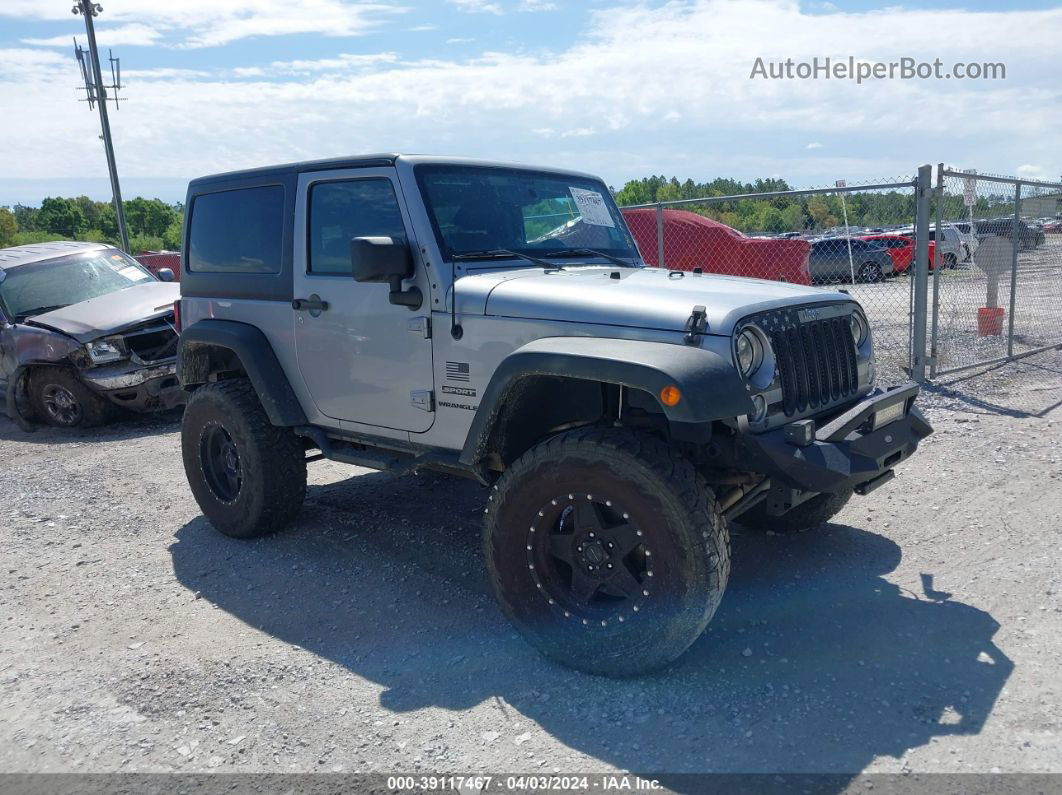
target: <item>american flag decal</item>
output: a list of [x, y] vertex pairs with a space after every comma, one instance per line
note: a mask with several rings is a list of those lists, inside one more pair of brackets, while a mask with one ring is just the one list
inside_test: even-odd
[[464, 362], [448, 362], [445, 363], [446, 380], [453, 381], [466, 382], [470, 382], [470, 368], [468, 363]]

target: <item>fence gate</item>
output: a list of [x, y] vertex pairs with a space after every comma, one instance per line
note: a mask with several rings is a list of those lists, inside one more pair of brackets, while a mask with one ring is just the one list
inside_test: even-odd
[[1062, 210], [1062, 184], [1045, 183], [938, 167], [930, 257], [930, 288], [931, 302], [929, 376], [933, 378], [958, 371], [1018, 360], [1062, 345], [1062, 240], [1057, 217]]

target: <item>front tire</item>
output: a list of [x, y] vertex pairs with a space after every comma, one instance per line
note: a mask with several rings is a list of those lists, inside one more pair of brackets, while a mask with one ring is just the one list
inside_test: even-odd
[[182, 456], [188, 482], [200, 509], [217, 530], [231, 537], [250, 538], [282, 530], [293, 521], [304, 501], [306, 486], [305, 452], [298, 438], [290, 429], [276, 427], [271, 424], [250, 382], [246, 379], [235, 379], [202, 386], [193, 393], [185, 409], [182, 424]]
[[866, 262], [861, 265], [858, 271], [857, 276], [858, 280], [865, 283], [876, 283], [883, 280], [883, 270], [879, 264], [871, 262]]
[[690, 463], [658, 439], [621, 430], [579, 429], [542, 442], [515, 461], [494, 487], [485, 517], [484, 550], [491, 584], [503, 611], [530, 644], [549, 657], [571, 667], [598, 675], [631, 676], [659, 668], [676, 659], [700, 636], [720, 603], [729, 576], [729, 535], [713, 493]]
[[114, 407], [104, 398], [95, 393], [81, 382], [74, 373], [61, 367], [42, 367], [31, 373], [29, 380], [29, 398], [34, 414], [40, 419], [50, 425], [63, 428], [82, 428], [102, 425], [114, 416]]
[[852, 490], [835, 494], [819, 494], [780, 516], [771, 516], [767, 514], [765, 505], [762, 501], [735, 518], [735, 522], [748, 528], [785, 534], [803, 532], [824, 525], [845, 507], [853, 495]]

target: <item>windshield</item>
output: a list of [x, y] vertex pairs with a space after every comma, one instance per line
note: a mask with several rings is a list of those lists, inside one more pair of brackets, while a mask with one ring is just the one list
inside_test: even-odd
[[637, 251], [620, 213], [606, 187], [600, 182], [592, 179], [519, 169], [473, 166], [423, 165], [416, 167], [416, 175], [440, 246], [446, 258], [505, 250], [530, 255], [562, 256], [569, 250], [574, 258], [593, 258], [589, 249], [616, 257], [636, 258]]
[[134, 260], [116, 249], [106, 249], [87, 255], [76, 255], [17, 266], [4, 271], [4, 277], [0, 283], [0, 303], [6, 316], [12, 319], [24, 318], [67, 306], [153, 280], [152, 275]]

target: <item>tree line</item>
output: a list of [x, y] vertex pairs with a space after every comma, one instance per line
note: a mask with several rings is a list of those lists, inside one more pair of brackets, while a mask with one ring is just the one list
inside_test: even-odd
[[[883, 191], [848, 192], [842, 196], [835, 193], [715, 202], [703, 204], [682, 205], [680, 209], [688, 210], [723, 223], [748, 234], [775, 234], [829, 229], [843, 224], [846, 212], [849, 225], [855, 227], [884, 227], [914, 223], [915, 201], [913, 188]], [[623, 206], [686, 199], [695, 199], [793, 190], [784, 179], [758, 179], [751, 183], [722, 178], [700, 183], [688, 179], [681, 182], [675, 177], [651, 176], [627, 182], [620, 190], [612, 189], [618, 205]], [[978, 195], [973, 211], [975, 217], [982, 218], [1012, 211], [1009, 197]], [[965, 220], [969, 211], [962, 203], [962, 196], [945, 196], [944, 219]]]
[[[12, 207], [0, 207], [0, 247], [58, 240], [81, 240], [119, 244], [119, 237], [116, 214], [112, 203], [95, 201], [86, 196], [79, 196], [74, 198], [46, 197], [38, 208], [17, 204]], [[123, 202], [131, 252], [167, 249], [176, 250], [180, 249], [183, 208], [181, 204], [172, 205], [155, 198], [137, 197]]]

